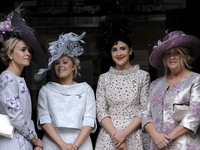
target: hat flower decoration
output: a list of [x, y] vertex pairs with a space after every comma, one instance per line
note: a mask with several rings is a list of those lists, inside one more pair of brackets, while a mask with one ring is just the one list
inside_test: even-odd
[[159, 41], [158, 39], [158, 42], [154, 45], [153, 50], [159, 46], [162, 42], [161, 38]]
[[46, 56], [44, 52], [39, 43], [35, 37], [34, 32], [34, 30], [27, 25], [25, 20], [22, 18], [21, 14], [27, 15], [26, 14], [26, 10], [22, 9], [22, 5], [19, 6], [19, 7], [14, 10], [14, 11], [7, 15], [5, 15], [0, 19], [4, 21], [0, 21], [0, 42], [2, 43], [7, 40], [11, 38], [16, 38], [21, 39], [27, 43], [32, 49], [33, 50], [32, 55], [32, 61], [38, 65], [43, 67], [47, 67], [47, 63]]
[[53, 65], [53, 62], [58, 59], [63, 55], [66, 55], [70, 57], [77, 57], [84, 53], [84, 48], [81, 46], [79, 42], [84, 43], [86, 43], [82, 40], [81, 39], [85, 36], [86, 32], [83, 32], [80, 36], [74, 33], [70, 32], [70, 33], [63, 34], [62, 32], [61, 36], [60, 34], [58, 40], [53, 42], [49, 43], [49, 48], [48, 48], [50, 55], [48, 63], [48, 66], [45, 70], [44, 68], [39, 70], [38, 73], [34, 75], [34, 79], [36, 83], [41, 81], [46, 75], [45, 73], [49, 70], [51, 70]]
[[10, 18], [7, 18], [7, 20], [3, 22], [0, 23], [0, 42], [3, 42], [4, 38], [6, 36], [6, 32], [7, 33], [11, 32], [11, 27], [12, 29], [11, 22]]
[[[162, 44], [162, 40], [160, 38], [157, 43], [154, 44], [153, 49], [153, 50], [157, 48], [158, 46]], [[171, 29], [167, 29], [164, 34], [167, 35]], [[172, 34], [173, 36], [173, 33]], [[151, 44], [150, 43], [150, 45], [151, 45]]]

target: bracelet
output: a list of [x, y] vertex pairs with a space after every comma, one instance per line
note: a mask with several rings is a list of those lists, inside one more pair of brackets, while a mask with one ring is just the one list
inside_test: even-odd
[[37, 135], [33, 137], [35, 137], [35, 139], [30, 141], [33, 143], [36, 142], [38, 139]]
[[75, 144], [74, 142], [73, 146], [74, 144], [75, 150], [78, 150], [78, 148]]

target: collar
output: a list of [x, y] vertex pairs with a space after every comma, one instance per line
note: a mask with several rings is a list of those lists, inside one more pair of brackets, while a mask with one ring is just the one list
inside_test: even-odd
[[139, 66], [140, 65], [134, 65], [133, 67], [125, 70], [117, 70], [115, 69], [111, 66], [109, 70], [109, 73], [119, 75], [126, 75], [135, 73], [140, 69]]
[[71, 85], [62, 85], [58, 83], [54, 82], [49, 82], [44, 86], [50, 90], [55, 91], [53, 92], [59, 93], [65, 95], [80, 95], [84, 92], [89, 88], [91, 87], [85, 82], [75, 84]]

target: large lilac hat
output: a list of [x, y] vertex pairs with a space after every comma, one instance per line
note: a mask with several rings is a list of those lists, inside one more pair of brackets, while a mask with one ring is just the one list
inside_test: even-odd
[[194, 36], [190, 35], [186, 35], [184, 32], [180, 31], [173, 31], [166, 35], [163, 39], [163, 41], [159, 40], [157, 44], [159, 45], [154, 46], [153, 50], [149, 58], [150, 63], [154, 68], [162, 70], [163, 68], [164, 70], [163, 59], [163, 55], [167, 50], [178, 47], [185, 47], [189, 49], [193, 58], [196, 59], [200, 53], [200, 39]]

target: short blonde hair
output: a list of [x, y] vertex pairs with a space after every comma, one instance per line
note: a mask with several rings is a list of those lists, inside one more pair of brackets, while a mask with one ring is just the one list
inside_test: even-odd
[[21, 40], [17, 38], [11, 38], [5, 41], [3, 41], [2, 46], [3, 46], [0, 51], [0, 55], [2, 63], [3, 63], [7, 66], [8, 66], [10, 62], [10, 58], [8, 56], [8, 52], [12, 52], [11, 53], [14, 51], [15, 45]]
[[[194, 58], [191, 56], [190, 51], [188, 48], [184, 47], [177, 47], [176, 49], [181, 55], [181, 61], [182, 67], [188, 69], [186, 70], [191, 70], [192, 68], [192, 63], [194, 62]], [[165, 70], [165, 74], [166, 76], [169, 72], [170, 71], [166, 64], [165, 58], [163, 54], [163, 62]]]

